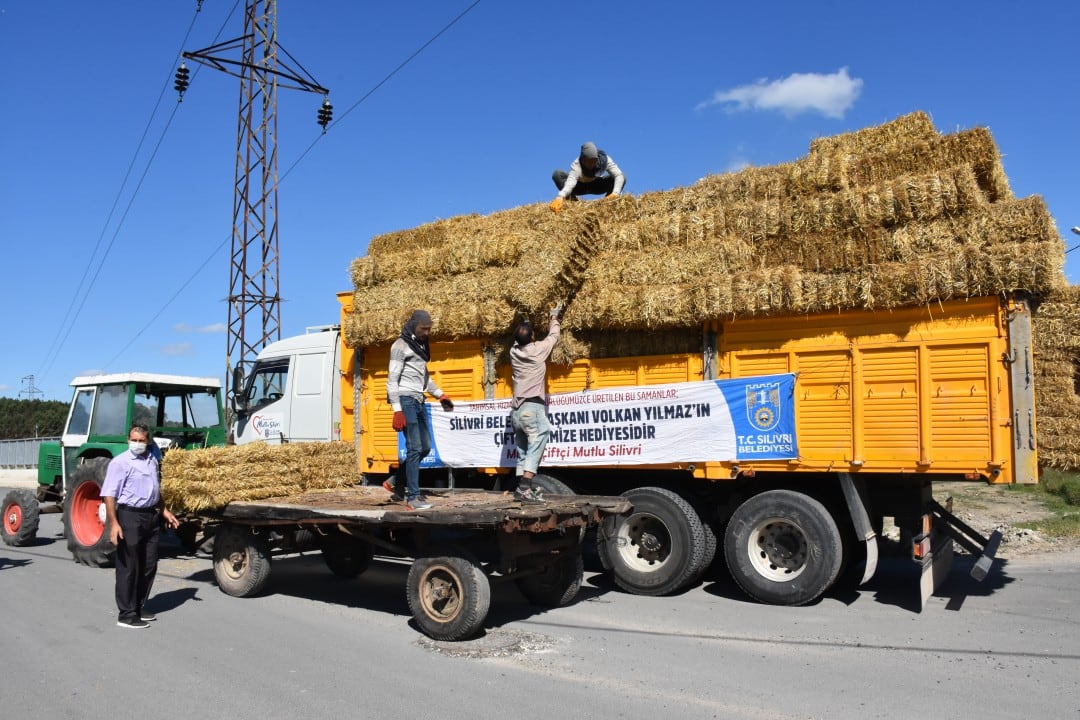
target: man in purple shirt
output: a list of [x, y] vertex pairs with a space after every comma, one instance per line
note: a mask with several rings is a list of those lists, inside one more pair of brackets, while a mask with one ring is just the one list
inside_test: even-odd
[[110, 541], [117, 547], [115, 597], [119, 612], [117, 625], [126, 628], [145, 628], [157, 617], [144, 609], [156, 574], [158, 559], [158, 551], [162, 522], [174, 529], [179, 526], [177, 519], [164, 505], [160, 492], [160, 471], [161, 451], [150, 439], [150, 433], [146, 425], [134, 424], [129, 431], [129, 449], [113, 458], [109, 463], [101, 493], [106, 509]]
[[562, 309], [562, 302], [551, 310], [548, 332], [543, 340], [537, 341], [532, 325], [527, 320], [515, 327], [514, 342], [509, 352], [512, 370], [513, 393], [511, 418], [518, 454], [516, 471], [518, 484], [513, 496], [521, 502], [534, 503], [542, 501], [540, 490], [531, 486], [531, 481], [537, 472], [550, 435], [550, 426], [547, 415], [546, 371], [547, 361], [560, 336], [560, 327], [558, 316]]

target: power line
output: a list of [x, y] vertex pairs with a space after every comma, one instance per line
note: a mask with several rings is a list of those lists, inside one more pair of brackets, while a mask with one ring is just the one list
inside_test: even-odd
[[[39, 374], [45, 376], [54, 364], [71, 333], [118, 235], [169, 128], [178, 110], [179, 103], [174, 108], [155, 145], [154, 149], [104, 252], [98, 261], [93, 275], [83, 291], [83, 287], [94, 263], [94, 259], [99, 249], [132, 173], [136, 161], [144, 145], [151, 126], [173, 77], [172, 62], [169, 73], [156, 101], [127, 169], [96, 243], [63, 318], [58, 326], [56, 334], [46, 353], [43, 369]], [[201, 8], [200, 1], [181, 43], [181, 52], [190, 37]], [[237, 0], [215, 37], [219, 37], [239, 4]], [[79, 301], [80, 291], [83, 297]]]
[[[349, 107], [341, 117], [329, 125], [327, 129], [334, 127], [398, 73], [436, 40], [479, 4], [481, 0], [476, 0], [448, 23]], [[229, 242], [231, 238], [225, 238], [212, 252], [192, 273], [177, 290], [155, 313], [151, 318], [103, 367], [107, 368], [121, 356], [164, 312], [194, 280]], [[323, 137], [324, 133], [320, 132], [312, 142], [278, 178], [276, 182], [277, 187], [293, 171]]]

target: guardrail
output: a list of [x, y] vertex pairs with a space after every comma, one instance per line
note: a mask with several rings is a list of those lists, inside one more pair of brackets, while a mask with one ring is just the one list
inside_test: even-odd
[[60, 440], [60, 436], [55, 437], [45, 437], [18, 439], [0, 440], [0, 468], [36, 468], [38, 463], [38, 454], [40, 445], [45, 442], [55, 442]]

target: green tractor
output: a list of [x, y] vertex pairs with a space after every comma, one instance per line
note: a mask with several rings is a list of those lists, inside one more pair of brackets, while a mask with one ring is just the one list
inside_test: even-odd
[[[7, 545], [27, 545], [35, 539], [41, 511], [61, 511], [68, 547], [77, 562], [96, 567], [112, 565], [115, 549], [107, 534], [105, 508], [100, 493], [108, 464], [114, 456], [127, 450], [128, 431], [133, 423], [145, 424], [163, 453], [174, 447], [187, 449], [226, 445], [226, 427], [221, 396], [221, 383], [218, 379], [141, 373], [116, 374], [76, 377], [71, 383], [75, 390], [61, 442], [43, 443], [39, 451], [37, 491], [13, 490], [3, 498], [0, 534]], [[53, 503], [51, 510], [43, 510], [38, 503]]]

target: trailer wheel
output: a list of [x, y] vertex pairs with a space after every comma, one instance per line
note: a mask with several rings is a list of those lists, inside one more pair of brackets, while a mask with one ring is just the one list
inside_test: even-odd
[[40, 507], [37, 500], [29, 490], [13, 490], [4, 497], [2, 504], [2, 525], [0, 525], [0, 533], [5, 544], [13, 546], [26, 546], [35, 539], [39, 524]]
[[271, 556], [269, 542], [265, 533], [256, 534], [251, 528], [230, 523], [226, 523], [219, 526], [214, 536], [214, 573], [220, 589], [225, 593], [235, 597], [250, 597], [259, 593], [269, 580], [271, 568]]
[[63, 506], [63, 522], [68, 548], [77, 562], [92, 567], [107, 567], [113, 564], [116, 549], [109, 539], [105, 506], [100, 491], [110, 459], [106, 457], [89, 458], [77, 467], [72, 475], [70, 488], [65, 495]]
[[729, 521], [724, 542], [725, 559], [733, 579], [751, 597], [761, 602], [780, 605], [803, 605], [816, 599], [832, 585], [839, 573], [843, 552], [841, 538], [835, 520], [822, 503], [804, 494], [786, 490], [771, 490], [751, 497], [738, 507]]
[[371, 543], [344, 533], [332, 533], [325, 536], [318, 536], [318, 541], [324, 562], [335, 576], [348, 579], [354, 578], [367, 570], [373, 557], [373, 549]]
[[422, 631], [432, 639], [453, 641], [471, 637], [480, 630], [489, 610], [491, 593], [490, 584], [477, 559], [465, 551], [455, 549], [451, 555], [416, 558], [411, 566], [407, 581], [407, 600], [414, 619]]
[[633, 508], [629, 516], [610, 516], [605, 519], [597, 536], [597, 547], [602, 566], [612, 571], [615, 583], [624, 590], [635, 594], [655, 596], [673, 593], [693, 581], [706, 567], [704, 559], [708, 545], [704, 528], [698, 514], [686, 500], [673, 491], [656, 487], [641, 487], [624, 492], [622, 496], [631, 501]]
[[548, 607], [561, 607], [569, 604], [577, 596], [583, 581], [584, 565], [580, 552], [573, 552], [550, 557], [540, 573], [526, 576], [515, 581], [519, 590], [528, 601], [536, 605]]

